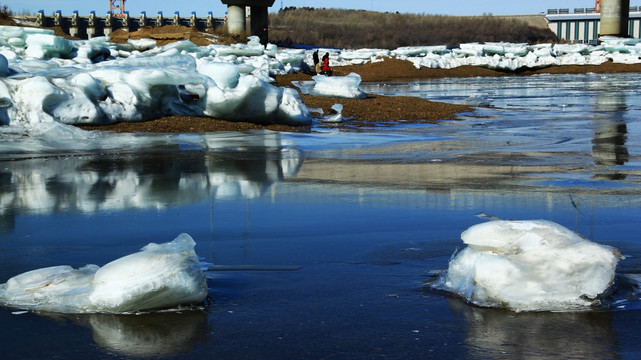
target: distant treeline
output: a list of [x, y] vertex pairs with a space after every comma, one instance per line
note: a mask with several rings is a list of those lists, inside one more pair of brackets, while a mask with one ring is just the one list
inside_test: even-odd
[[6, 20], [11, 19], [11, 18], [13, 15], [12, 11], [9, 9], [7, 5], [4, 5], [0, 4], [0, 19], [4, 19]]
[[404, 46], [439, 45], [449, 45], [456, 46], [462, 43], [477, 42], [500, 42], [526, 43], [555, 42], [557, 38], [552, 31], [546, 28], [538, 28], [530, 26], [524, 21], [512, 18], [488, 16], [466, 17], [420, 14], [387, 13], [357, 10], [322, 9], [286, 7], [277, 13], [270, 14], [270, 42], [281, 44], [299, 44], [340, 48], [379, 48], [392, 49]]

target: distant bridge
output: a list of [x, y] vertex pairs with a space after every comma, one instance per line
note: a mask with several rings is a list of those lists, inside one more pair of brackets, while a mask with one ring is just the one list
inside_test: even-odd
[[46, 16], [42, 10], [35, 16], [14, 16], [14, 19], [20, 24], [41, 27], [60, 27], [62, 31], [72, 36], [84, 39], [88, 39], [99, 36], [106, 36], [110, 34], [114, 31], [120, 29], [130, 32], [136, 31], [147, 26], [153, 26], [178, 25], [182, 26], [193, 27], [201, 31], [210, 31], [223, 26], [225, 22], [225, 18], [215, 18], [210, 11], [206, 17], [197, 17], [195, 12], [192, 12], [189, 17], [181, 17], [179, 12], [175, 12], [172, 17], [165, 17], [163, 13], [159, 11], [154, 17], [148, 17], [145, 12], [141, 12], [140, 17], [130, 17], [127, 12], [121, 17], [114, 17], [109, 11], [104, 17], [97, 16], [94, 11], [90, 12], [89, 16], [80, 16], [76, 10], [71, 16], [65, 16], [59, 11], [55, 12], [52, 16]]
[[148, 17], [145, 11], [141, 12], [139, 17], [131, 17], [128, 11], [116, 13], [108, 11], [104, 17], [97, 16], [94, 10], [89, 15], [85, 17], [79, 15], [78, 11], [74, 11], [71, 16], [64, 16], [59, 9], [51, 16], [46, 16], [43, 10], [40, 10], [36, 16], [17, 16], [13, 17], [20, 23], [40, 27], [59, 27], [67, 34], [84, 39], [92, 38], [98, 36], [106, 36], [119, 29], [132, 32], [148, 26], [180, 25], [195, 28], [201, 31], [210, 31], [222, 27], [224, 31], [236, 34], [262, 35], [266, 41], [268, 22], [268, 8], [273, 5], [275, 0], [220, 0], [226, 5], [228, 10], [224, 18], [214, 18], [211, 10], [205, 18], [198, 18], [195, 12], [191, 12], [190, 17], [181, 17], [178, 11], [168, 18], [160, 11], [154, 16]]

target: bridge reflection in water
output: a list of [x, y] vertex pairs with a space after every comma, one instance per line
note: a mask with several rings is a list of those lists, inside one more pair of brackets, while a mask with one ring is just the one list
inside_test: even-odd
[[626, 144], [628, 130], [625, 118], [627, 107], [626, 96], [624, 92], [609, 91], [601, 91], [598, 96], [593, 117], [594, 127], [594, 137], [592, 141], [592, 154], [595, 164], [602, 169], [594, 175], [596, 179], [609, 180], [624, 180], [627, 174], [617, 171], [617, 166], [623, 166], [629, 159], [629, 153]]

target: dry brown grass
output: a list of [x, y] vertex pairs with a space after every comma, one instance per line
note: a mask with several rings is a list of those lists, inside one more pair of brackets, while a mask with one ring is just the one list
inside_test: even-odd
[[270, 41], [275, 43], [290, 44], [301, 44], [341, 48], [381, 48], [392, 49], [404, 46], [437, 45], [457, 45], [470, 42], [494, 42], [498, 41], [534, 43], [555, 41], [556, 37], [550, 30], [531, 27], [523, 20], [493, 16], [465, 17], [419, 14], [384, 13], [360, 10], [320, 9], [303, 8], [290, 9], [270, 15]]
[[12, 15], [12, 11], [9, 9], [7, 5], [0, 5], [0, 19], [11, 19]]

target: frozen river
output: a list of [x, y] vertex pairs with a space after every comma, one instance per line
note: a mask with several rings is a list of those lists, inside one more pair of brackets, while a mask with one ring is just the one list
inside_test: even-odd
[[609, 309], [578, 313], [515, 313], [504, 310], [478, 308], [427, 287], [434, 271], [446, 269], [451, 255], [462, 246], [460, 232], [492, 215], [504, 219], [542, 219], [554, 221], [599, 243], [617, 247], [625, 257], [616, 270], [620, 274], [641, 272], [641, 242], [638, 231], [641, 215], [641, 85], [638, 74], [608, 75], [574, 75], [457, 79], [407, 83], [363, 84], [361, 89], [375, 94], [416, 96], [439, 101], [485, 105], [473, 114], [434, 125], [395, 125], [364, 129], [329, 130], [322, 128], [307, 134], [263, 132], [167, 135], [102, 135], [70, 142], [47, 137], [21, 137], [11, 134], [0, 145], [0, 283], [19, 273], [48, 266], [102, 264], [135, 251], [150, 242], [168, 242], [184, 231], [194, 238], [198, 255], [219, 267], [207, 273], [211, 305], [204, 310], [140, 315], [57, 315], [15, 312], [0, 308], [0, 343], [7, 358], [121, 358], [321, 359], [392, 359], [639, 358], [641, 351], [637, 335], [641, 304], [637, 299], [621, 299]]

